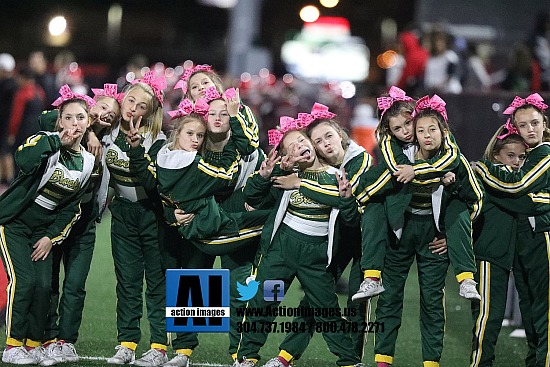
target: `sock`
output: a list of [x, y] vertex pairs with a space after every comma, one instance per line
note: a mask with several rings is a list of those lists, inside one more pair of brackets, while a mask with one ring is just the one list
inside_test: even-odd
[[289, 367], [290, 363], [287, 360], [280, 356], [277, 357], [280, 362], [286, 367]]
[[391, 365], [385, 362], [377, 362], [377, 367], [388, 367]]

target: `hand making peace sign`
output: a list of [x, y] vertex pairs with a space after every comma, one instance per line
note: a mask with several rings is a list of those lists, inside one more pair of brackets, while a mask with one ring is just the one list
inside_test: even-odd
[[137, 120], [136, 124], [134, 126], [133, 117], [134, 116], [130, 117], [129, 126], [129, 130], [126, 134], [126, 139], [129, 145], [134, 148], [140, 145], [142, 138], [141, 134], [139, 132], [140, 125], [142, 120], [142, 116], [140, 116]]

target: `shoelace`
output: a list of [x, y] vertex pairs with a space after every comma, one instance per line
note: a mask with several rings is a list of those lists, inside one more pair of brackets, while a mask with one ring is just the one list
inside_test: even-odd
[[369, 289], [378, 287], [378, 283], [373, 281], [374, 282], [370, 282], [366, 285], [365, 289]]
[[69, 349], [71, 352], [72, 353], [76, 355], [77, 354], [76, 351], [75, 347], [72, 344], [68, 343], [64, 343], [60, 346], [63, 348], [65, 347]]
[[121, 345], [117, 345], [114, 349], [118, 351], [117, 352], [114, 357], [119, 358], [126, 358], [126, 355], [130, 353], [131, 352], [128, 352], [127, 348]]
[[142, 359], [148, 359], [153, 360], [157, 358], [161, 358], [163, 357], [163, 353], [155, 349], [151, 349], [142, 355]]
[[47, 358], [49, 358], [45, 350], [42, 346], [38, 346], [38, 347], [33, 348], [29, 353], [32, 357], [38, 360], [38, 362], [40, 362]]
[[15, 358], [17, 359], [24, 358], [33, 358], [27, 350], [22, 347], [14, 347], [15, 353], [13, 353]]

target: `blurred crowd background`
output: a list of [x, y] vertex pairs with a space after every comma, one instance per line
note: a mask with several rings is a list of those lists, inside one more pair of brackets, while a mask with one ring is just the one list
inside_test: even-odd
[[[479, 159], [492, 133], [503, 120], [502, 111], [516, 94], [523, 95], [536, 91], [546, 98], [550, 98], [550, 0], [525, 0], [521, 2], [506, 0], [449, 0], [444, 2], [432, 0], [399, 1], [395, 0], [231, 0], [97, 1], [85, 3], [78, 1], [3, 1], [0, 5], [4, 20], [0, 26], [0, 177], [3, 184], [13, 179], [11, 154], [19, 142], [37, 129], [36, 118], [41, 111], [50, 108], [61, 85], [69, 84], [73, 90], [83, 93], [115, 81], [121, 86], [151, 70], [166, 75], [168, 82], [166, 111], [176, 108], [182, 91], [172, 89], [185, 68], [204, 63], [212, 65], [225, 79], [226, 86], [240, 87], [242, 99], [254, 110], [261, 127], [263, 148], [268, 149], [266, 132], [277, 124], [280, 116], [308, 112], [315, 101], [328, 105], [356, 140], [376, 156], [376, 144], [372, 133], [377, 123], [375, 108], [376, 97], [395, 84], [414, 97], [437, 93], [447, 101], [451, 127], [468, 159]], [[167, 115], [165, 129], [171, 128]]]

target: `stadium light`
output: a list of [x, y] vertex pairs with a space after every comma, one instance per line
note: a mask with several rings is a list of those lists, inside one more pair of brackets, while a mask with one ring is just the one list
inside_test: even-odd
[[316, 21], [319, 18], [320, 14], [319, 10], [315, 6], [311, 5], [307, 5], [309, 6], [306, 6], [301, 9], [299, 14], [302, 21], [307, 22], [307, 23]]
[[51, 35], [55, 37], [55, 36], [59, 36], [63, 34], [66, 30], [67, 26], [67, 22], [64, 16], [56, 16], [50, 20], [48, 28]]
[[332, 8], [339, 4], [339, 0], [320, 0], [320, 4], [325, 7], [328, 8]]

